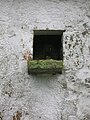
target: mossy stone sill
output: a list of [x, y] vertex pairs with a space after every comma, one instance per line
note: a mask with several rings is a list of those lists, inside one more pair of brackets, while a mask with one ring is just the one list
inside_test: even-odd
[[29, 75], [30, 74], [33, 74], [36, 73], [34, 74], [43, 73], [47, 74], [52, 73], [62, 73], [63, 63], [63, 61], [61, 60], [56, 60], [50, 59], [48, 60], [30, 60], [27, 62], [28, 70]]

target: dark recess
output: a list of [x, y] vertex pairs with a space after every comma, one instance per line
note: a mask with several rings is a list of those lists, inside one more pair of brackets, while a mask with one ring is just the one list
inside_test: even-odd
[[36, 60], [50, 59], [59, 60], [63, 60], [63, 51], [62, 38], [62, 34], [60, 35], [34, 35], [33, 46], [33, 59]]

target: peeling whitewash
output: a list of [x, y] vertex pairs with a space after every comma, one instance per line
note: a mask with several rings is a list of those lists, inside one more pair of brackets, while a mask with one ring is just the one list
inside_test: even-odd
[[[0, 0], [0, 120], [90, 120], [90, 0]], [[64, 51], [63, 49], [64, 61], [64, 69], [62, 74], [54, 75], [38, 75], [34, 76], [32, 75], [28, 75], [27, 68], [27, 63], [23, 58], [23, 54], [27, 51], [33, 52], [33, 30], [40, 30], [47, 30], [45, 29], [53, 30], [66, 30], [63, 35], [63, 45]]]

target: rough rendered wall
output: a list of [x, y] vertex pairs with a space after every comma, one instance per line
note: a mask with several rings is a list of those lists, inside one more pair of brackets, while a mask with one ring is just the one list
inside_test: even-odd
[[[14, 115], [22, 120], [90, 120], [90, 0], [0, 0], [0, 120], [16, 120]], [[62, 75], [46, 75], [36, 76], [28, 75], [27, 70], [27, 66], [26, 62], [23, 58], [23, 54], [27, 51], [33, 52], [32, 46], [33, 44], [33, 29], [49, 29], [60, 30], [65, 29], [66, 31], [63, 36], [64, 58], [64, 69]]]

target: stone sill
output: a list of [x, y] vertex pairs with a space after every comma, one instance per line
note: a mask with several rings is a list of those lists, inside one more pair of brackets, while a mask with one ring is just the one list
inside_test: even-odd
[[48, 60], [29, 60], [27, 63], [28, 69], [28, 73], [31, 74], [44, 74], [42, 73], [47, 74], [51, 74], [52, 73], [53, 74], [60, 73], [61, 75], [63, 66], [63, 61], [61, 60], [56, 60], [50, 59]]

